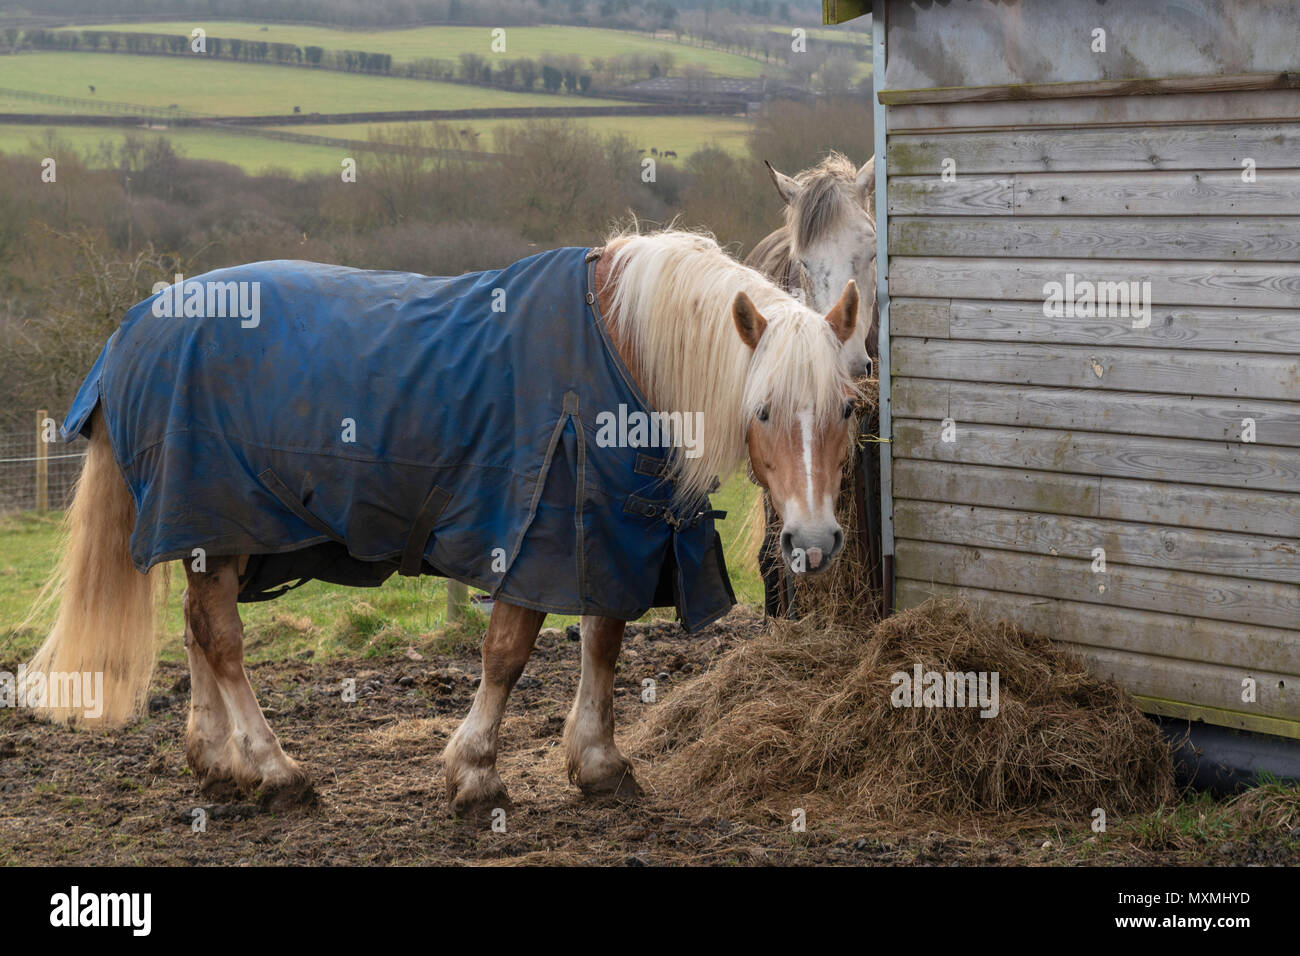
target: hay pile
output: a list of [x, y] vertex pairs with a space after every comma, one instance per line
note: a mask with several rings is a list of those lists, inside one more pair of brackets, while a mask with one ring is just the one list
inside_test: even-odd
[[[761, 811], [787, 819], [793, 806], [845, 823], [874, 818], [896, 822], [913, 815], [1031, 811], [1086, 820], [1095, 806], [1119, 814], [1152, 808], [1174, 796], [1169, 746], [1120, 689], [1089, 675], [1078, 658], [1009, 623], [982, 620], [961, 602], [932, 600], [921, 606], [861, 627], [829, 624], [819, 615], [796, 622], [776, 621], [761, 635], [726, 654], [711, 669], [657, 705], [635, 733], [631, 750], [652, 762], [660, 788], [705, 813], [743, 814]], [[912, 673], [919, 662], [923, 671], [999, 673], [999, 715], [982, 719], [978, 708], [896, 707], [891, 703], [895, 672]]]

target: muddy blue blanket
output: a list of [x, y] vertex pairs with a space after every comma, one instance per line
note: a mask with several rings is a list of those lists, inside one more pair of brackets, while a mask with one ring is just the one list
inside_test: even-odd
[[377, 585], [396, 571], [452, 576], [514, 604], [550, 612], [634, 619], [653, 606], [676, 606], [684, 626], [693, 631], [723, 615], [734, 602], [708, 500], [684, 509], [671, 506], [673, 487], [663, 477], [668, 447], [628, 447], [597, 440], [597, 415], [651, 411], [608, 339], [593, 296], [594, 253], [569, 247], [533, 256], [505, 268], [451, 278], [355, 269], [297, 261], [273, 261], [228, 268], [178, 282], [132, 308], [91, 369], [63, 426], [65, 437], [88, 433], [91, 412], [102, 405], [115, 454], [138, 508], [131, 555], [141, 571], [168, 559], [252, 554], [242, 581], [241, 600], [264, 600], [312, 577], [347, 584]]

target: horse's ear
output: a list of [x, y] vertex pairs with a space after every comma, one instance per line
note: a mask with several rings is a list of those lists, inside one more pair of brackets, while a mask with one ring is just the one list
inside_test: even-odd
[[801, 187], [796, 180], [777, 171], [768, 161], [764, 160], [765, 165], [779, 194], [787, 205], [792, 203], [798, 195]]
[[875, 159], [873, 155], [859, 170], [856, 177], [856, 185], [858, 189], [861, 201], [874, 220], [875, 210], [875, 187], [876, 183], [875, 166]]
[[740, 337], [745, 344], [752, 349], [756, 348], [766, 328], [767, 324], [765, 319], [745, 292], [739, 291], [735, 297], [732, 308], [733, 320]]
[[827, 314], [826, 318], [841, 344], [847, 341], [852, 335], [856, 327], [858, 318], [859, 295], [857, 285], [855, 280], [850, 279], [847, 284], [840, 298]]

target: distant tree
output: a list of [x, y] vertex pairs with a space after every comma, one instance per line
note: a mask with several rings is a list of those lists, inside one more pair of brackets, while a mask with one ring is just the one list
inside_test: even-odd
[[520, 88], [527, 90], [532, 90], [535, 85], [539, 75], [538, 67], [536, 62], [530, 58], [525, 58], [517, 61]]
[[842, 152], [859, 165], [873, 154], [874, 146], [873, 118], [870, 103], [862, 100], [841, 99], [814, 104], [779, 99], [769, 102], [755, 119], [749, 137], [749, 147], [755, 168], [762, 169], [761, 161], [766, 160], [783, 172], [790, 174], [819, 162], [830, 148]]
[[460, 78], [466, 83], [478, 83], [482, 81], [483, 73], [487, 65], [484, 57], [478, 54], [470, 53], [463, 53], [459, 55], [460, 69]]
[[842, 95], [848, 92], [852, 86], [854, 75], [857, 69], [856, 64], [852, 59], [844, 56], [837, 55], [828, 58], [814, 76], [814, 81], [818, 89], [829, 95]]

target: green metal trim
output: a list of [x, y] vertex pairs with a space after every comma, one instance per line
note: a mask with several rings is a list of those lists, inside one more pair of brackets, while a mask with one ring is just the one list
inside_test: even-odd
[[829, 25], [838, 24], [872, 13], [872, 0], [822, 0], [823, 23]]
[[1142, 695], [1133, 695], [1133, 700], [1145, 712], [1166, 717], [1199, 721], [1218, 726], [1300, 740], [1300, 720], [1254, 714]]

